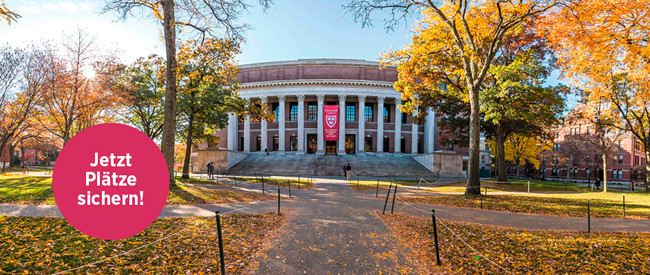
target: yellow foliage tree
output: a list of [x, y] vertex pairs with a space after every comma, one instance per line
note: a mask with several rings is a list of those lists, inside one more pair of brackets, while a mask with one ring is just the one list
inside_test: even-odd
[[[507, 137], [504, 147], [505, 159], [515, 164], [517, 167], [516, 177], [520, 177], [520, 167], [530, 164], [534, 166], [536, 170], [539, 169], [540, 163], [539, 156], [541, 152], [551, 149], [551, 145], [543, 141], [537, 137], [532, 137], [518, 134], [514, 134]], [[496, 145], [496, 141], [492, 139], [487, 141], [488, 145], [492, 148]]]
[[0, 18], [6, 20], [9, 25], [11, 25], [12, 21], [17, 21], [17, 19], [21, 17], [21, 16], [12, 11], [7, 8], [4, 1], [3, 0], [0, 4]]

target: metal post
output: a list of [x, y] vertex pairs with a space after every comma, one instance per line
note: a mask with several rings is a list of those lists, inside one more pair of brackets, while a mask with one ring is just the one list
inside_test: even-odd
[[391, 208], [391, 214], [393, 214], [394, 207], [395, 203], [395, 201], [397, 190], [397, 183], [394, 188], [395, 188], [394, 192], [393, 193], [393, 198]]
[[441, 265], [441, 263], [439, 255], [439, 250], [437, 234], [437, 227], [436, 222], [435, 211], [436, 210], [432, 209], [432, 219], [434, 238], [435, 249], [436, 255], [437, 265]]
[[480, 196], [480, 207], [482, 210], [483, 206], [483, 196]]
[[376, 191], [376, 199], [378, 197], [379, 183], [379, 178], [377, 178]]
[[486, 185], [488, 185], [486, 181], [485, 188], [485, 195], [487, 195], [488, 186]]
[[623, 195], [623, 218], [625, 218], [626, 214], [626, 210], [625, 199], [625, 195]]
[[300, 184], [301, 186], [301, 177], [299, 174], [298, 179], [298, 189], [302, 188], [301, 187]]
[[221, 266], [220, 266], [222, 275], [223, 274], [227, 274], [225, 272], [225, 262], [224, 257], [223, 242], [220, 217], [219, 211], [215, 211], [216, 217], [217, 226], [218, 234], [218, 241], [220, 258], [220, 262]]
[[591, 232], [591, 204], [588, 200], [587, 203], [587, 232]]
[[264, 179], [263, 175], [261, 179], [262, 187], [263, 194], [265, 194], [265, 192]]
[[357, 177], [357, 191], [359, 191], [359, 177]]
[[277, 194], [278, 192], [278, 215], [280, 215], [281, 200], [281, 196], [280, 187], [278, 184]]
[[287, 181], [288, 185], [288, 189], [290, 198], [292, 198], [291, 189], [291, 187], [290, 180]]
[[528, 193], [530, 193], [530, 181], [528, 181]]
[[235, 184], [235, 186], [238, 186], [237, 181], [237, 177], [233, 177]]
[[423, 178], [420, 178], [419, 183], [418, 181], [417, 192], [419, 192], [421, 181], [422, 183]]
[[392, 187], [392, 183], [391, 186], [389, 186], [387, 195], [385, 200], [385, 204], [384, 205], [382, 214], [385, 214], [385, 212], [387, 205], [388, 199], [389, 199]]

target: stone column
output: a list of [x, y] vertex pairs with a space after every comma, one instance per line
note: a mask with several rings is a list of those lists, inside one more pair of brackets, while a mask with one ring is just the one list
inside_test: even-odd
[[233, 113], [229, 113], [228, 132], [228, 137], [227, 135], [228, 141], [227, 140], [228, 146], [228, 150], [232, 151], [236, 151], [238, 142], [237, 141], [238, 124], [237, 115]]
[[[260, 151], [263, 152], [268, 148], [267, 135], [267, 123], [266, 119], [262, 119], [261, 122], [261, 146]], [[262, 105], [267, 105], [268, 99], [267, 97], [262, 97], [261, 100]]]
[[279, 111], [278, 132], [278, 138], [279, 140], [278, 145], [280, 154], [285, 152], [285, 124], [286, 118], [285, 113], [285, 102], [286, 96], [282, 95], [278, 97], [279, 101]]
[[[411, 154], [417, 154], [418, 152], [417, 148], [418, 132], [418, 125], [414, 123], [412, 123], [412, 130], [411, 139], [412, 137], [411, 144]], [[418, 109], [414, 110], [413, 116], [416, 116], [417, 114], [417, 110]]]
[[395, 128], [394, 153], [400, 153], [401, 141], [401, 112], [398, 106], [402, 104], [402, 102], [401, 98], [396, 98], [395, 101]]
[[244, 152], [250, 152], [250, 126], [251, 118], [249, 114], [247, 114], [245, 118], [244, 125]]
[[339, 126], [338, 147], [337, 154], [340, 155], [346, 155], [345, 146], [345, 109], [345, 105], [346, 95], [339, 95]]
[[435, 113], [433, 109], [432, 108], [428, 108], [424, 130], [425, 152], [426, 153], [432, 153], [434, 152], [435, 130]]
[[362, 96], [358, 96], [358, 103], [359, 107], [358, 116], [358, 139], [357, 145], [358, 151], [361, 155], [365, 152], [365, 102], [366, 96], [364, 95], [360, 95]]
[[382, 154], [383, 150], [383, 142], [384, 136], [383, 132], [384, 128], [383, 112], [384, 108], [384, 103], [385, 97], [381, 96], [380, 96], [376, 99], [378, 100], [377, 115], [377, 142], [376, 140], [377, 148], [377, 152]]
[[304, 107], [304, 95], [298, 95], [298, 135], [297, 140], [298, 144], [297, 153], [302, 154], [306, 153], [305, 152], [305, 139], [304, 124], [305, 120]]
[[323, 117], [324, 95], [319, 95], [317, 96], [318, 102], [318, 107], [317, 128], [317, 154], [324, 154], [324, 139], [323, 132], [324, 128], [323, 121]]

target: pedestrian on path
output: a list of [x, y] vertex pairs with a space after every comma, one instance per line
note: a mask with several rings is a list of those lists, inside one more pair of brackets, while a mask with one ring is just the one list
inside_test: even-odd
[[601, 190], [599, 189], [600, 187], [600, 179], [598, 178], [597, 177], [594, 184], [597, 188], [597, 191]]
[[635, 186], [636, 184], [634, 180], [632, 180], [630, 185], [631, 189], [631, 191], [635, 192], [633, 191], [635, 191]]
[[210, 175], [210, 171], [211, 163], [209, 162], [207, 162], [206, 169], [206, 173], [209, 179]]
[[345, 166], [346, 179], [349, 180], [350, 180], [351, 176], [351, 166], [348, 162]]

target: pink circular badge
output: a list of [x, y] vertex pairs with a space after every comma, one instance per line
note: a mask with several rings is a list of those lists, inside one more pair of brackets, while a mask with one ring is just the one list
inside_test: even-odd
[[127, 238], [142, 232], [159, 216], [165, 204], [169, 190], [167, 165], [159, 148], [147, 135], [132, 127], [120, 124], [102, 124], [88, 128], [77, 134], [63, 147], [56, 161], [53, 173], [53, 191], [58, 208], [69, 223], [84, 234], [100, 239], [111, 240]]

